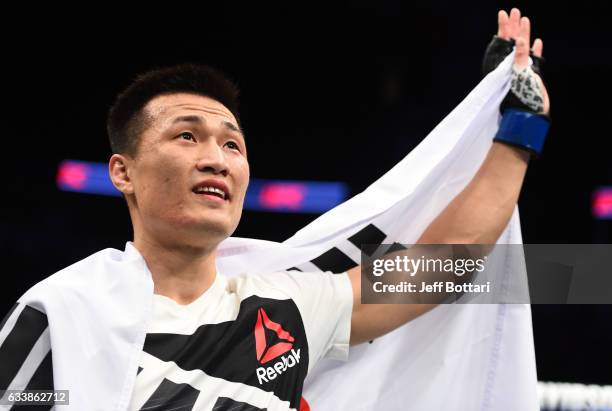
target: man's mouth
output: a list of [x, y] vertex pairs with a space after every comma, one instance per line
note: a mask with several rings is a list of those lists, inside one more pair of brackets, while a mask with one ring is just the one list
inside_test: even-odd
[[231, 199], [230, 191], [228, 185], [220, 179], [216, 178], [207, 178], [194, 185], [192, 191], [200, 198], [219, 203], [223, 203]]
[[210, 186], [199, 186], [193, 189], [193, 191], [196, 194], [202, 196], [206, 198], [224, 200], [228, 200], [228, 196], [225, 191], [219, 188]]

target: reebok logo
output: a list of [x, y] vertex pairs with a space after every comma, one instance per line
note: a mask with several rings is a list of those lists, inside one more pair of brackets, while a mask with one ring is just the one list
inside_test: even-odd
[[[275, 362], [273, 366], [263, 367], [256, 368], [257, 377], [260, 385], [274, 379], [279, 375], [298, 364], [300, 360], [300, 349], [296, 350], [293, 349], [294, 338], [290, 333], [283, 329], [281, 325], [269, 319], [268, 315], [263, 308], [259, 308], [257, 314], [257, 319], [254, 331], [257, 360], [262, 364], [266, 363], [282, 355], [280, 361]], [[286, 357], [282, 354], [292, 351]]]
[[275, 362], [273, 366], [265, 367], [260, 367], [256, 369], [257, 377], [260, 385], [271, 380], [273, 380], [288, 369], [293, 367], [297, 364], [299, 364], [300, 358], [300, 349], [297, 350], [291, 349], [291, 353], [287, 356], [283, 355], [279, 361]]
[[[262, 364], [263, 364], [289, 351], [293, 346], [294, 338], [277, 323], [270, 320], [263, 308], [259, 308], [257, 320], [254, 331], [256, 346], [257, 360]], [[268, 345], [267, 342], [266, 332], [267, 330], [275, 333], [276, 337], [280, 341], [272, 345]]]

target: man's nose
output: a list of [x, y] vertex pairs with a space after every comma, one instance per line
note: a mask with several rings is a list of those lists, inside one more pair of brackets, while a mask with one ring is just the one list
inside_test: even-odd
[[229, 166], [223, 148], [219, 145], [214, 137], [210, 137], [204, 142], [200, 143], [201, 145], [196, 166], [199, 171], [208, 172], [215, 174], [221, 174], [226, 177], [229, 173]]

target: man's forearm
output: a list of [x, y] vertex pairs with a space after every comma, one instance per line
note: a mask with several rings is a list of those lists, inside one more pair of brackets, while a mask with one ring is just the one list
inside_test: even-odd
[[[529, 161], [529, 152], [498, 142], [494, 142], [478, 172], [470, 182], [431, 223], [417, 241], [420, 244], [495, 244], [510, 220], [519, 196]], [[494, 141], [505, 141], [540, 154], [549, 123], [544, 117], [549, 113], [550, 103], [547, 91], [538, 72], [543, 48], [542, 39], [536, 39], [530, 49], [530, 21], [514, 8], [509, 15], [504, 11], [498, 12], [498, 33], [486, 50], [484, 73], [492, 71], [515, 48], [513, 71], [516, 82], [500, 107], [505, 123], [501, 124]], [[351, 333], [351, 344], [370, 340], [384, 334], [417, 317], [442, 302], [445, 295], [435, 291], [433, 296], [422, 295], [417, 304], [361, 304], [361, 265], [349, 270], [354, 296], [353, 315]], [[475, 247], [434, 247], [432, 253], [447, 253], [449, 258], [462, 258], [463, 253], [475, 254], [488, 253], [489, 247]], [[397, 251], [398, 255], [422, 257], [419, 247], [411, 247], [405, 250]], [[442, 273], [430, 272], [418, 279], [439, 281], [437, 275]], [[398, 270], [384, 275], [395, 275], [396, 284], [407, 272]], [[530, 54], [533, 62], [538, 63], [535, 69], [526, 70], [530, 63]], [[464, 280], [455, 276], [457, 282]]]
[[428, 227], [419, 239], [417, 243], [426, 244], [491, 244], [495, 243], [508, 223], [517, 202], [527, 168], [529, 156], [525, 151], [499, 143], [494, 143], [482, 165], [472, 180], [466, 187], [443, 211]]

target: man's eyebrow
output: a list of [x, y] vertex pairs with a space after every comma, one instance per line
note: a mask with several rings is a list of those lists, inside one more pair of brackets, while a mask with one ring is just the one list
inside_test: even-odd
[[242, 130], [237, 126], [231, 122], [229, 121], [223, 121], [223, 123], [225, 126], [233, 131], [243, 134]]
[[181, 116], [177, 117], [173, 120], [172, 124], [175, 124], [181, 122], [190, 122], [199, 124], [203, 124], [204, 123], [203, 119], [199, 116], [193, 115], [189, 115], [185, 116]]
[[[188, 115], [184, 116], [179, 116], [174, 119], [172, 125], [180, 122], [188, 122], [195, 123], [199, 125], [204, 124], [204, 120], [201, 116], [193, 115]], [[221, 122], [225, 127], [233, 131], [243, 134], [242, 130], [237, 126], [229, 121], [225, 120]]]

